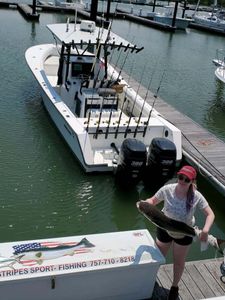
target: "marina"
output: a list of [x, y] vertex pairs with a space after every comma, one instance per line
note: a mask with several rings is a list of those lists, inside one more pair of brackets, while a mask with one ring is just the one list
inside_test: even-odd
[[[15, 69], [15, 61], [11, 62], [12, 69], [18, 77], [14, 92], [8, 91], [8, 85], [4, 84], [6, 96], [2, 108], [3, 114], [2, 127], [10, 126], [9, 120], [13, 117], [16, 124], [6, 139], [6, 130], [2, 132], [3, 143], [1, 147], [2, 158], [1, 165], [5, 168], [2, 185], [3, 193], [1, 197], [2, 210], [1, 215], [3, 225], [0, 229], [4, 240], [16, 241], [26, 239], [54, 237], [88, 233], [117, 231], [124, 229], [128, 230], [146, 227], [154, 235], [154, 228], [147, 224], [138, 216], [134, 206], [138, 197], [146, 198], [153, 190], [132, 190], [132, 195], [126, 195], [116, 189], [111, 176], [91, 176], [83, 174], [55, 129], [42, 106], [38, 88], [25, 66], [24, 57], [25, 48], [48, 41], [48, 37], [43, 30], [42, 26], [52, 18], [50, 14], [41, 15], [41, 26], [25, 23], [15, 10], [11, 12], [19, 27], [24, 30], [29, 38], [24, 45], [18, 45], [17, 54], [13, 53], [10, 59], [20, 57], [21, 61]], [[183, 99], [195, 99], [195, 94], [185, 94], [190, 82], [185, 81], [185, 85], [179, 95], [177, 106], [184, 109], [189, 118], [175, 111], [171, 100], [176, 84], [175, 80], [182, 79], [180, 75], [176, 78], [176, 59], [170, 51], [176, 49], [176, 37], [170, 40], [170, 47], [162, 48], [173, 61], [172, 76], [168, 75], [160, 90], [160, 95], [155, 103], [155, 108], [167, 118], [171, 117], [172, 121], [181, 126], [184, 134], [199, 148], [192, 153], [198, 164], [201, 157], [204, 162], [202, 171], [204, 175], [199, 177], [199, 188], [204, 191], [215, 209], [217, 220], [211, 232], [222, 237], [224, 232], [223, 223], [223, 209], [216, 210], [216, 206], [223, 207], [224, 197], [221, 197], [204, 182], [207, 176], [207, 170], [215, 176], [217, 180], [222, 182], [223, 165], [218, 161], [223, 161], [223, 142], [224, 138], [223, 125], [215, 122], [221, 117], [222, 123], [224, 115], [222, 101], [223, 95], [223, 88], [216, 83], [213, 75], [214, 66], [210, 64], [213, 59], [209, 60], [209, 67], [202, 69], [202, 75], [206, 76], [207, 85], [211, 88], [211, 92], [206, 92], [208, 99], [204, 97], [205, 83], [202, 88], [198, 83], [199, 90], [195, 89], [195, 83], [190, 83], [198, 96], [200, 91], [204, 100], [207, 104], [207, 112], [200, 108], [201, 112], [210, 119], [198, 117], [198, 110], [201, 102], [194, 102], [196, 106], [193, 112], [193, 103], [184, 105]], [[203, 299], [210, 297], [224, 295], [223, 283], [220, 283], [220, 265], [223, 258], [213, 259], [215, 252], [210, 250], [203, 254], [199, 254], [198, 245], [193, 244], [184, 275], [180, 292], [182, 299]], [[159, 286], [158, 295], [166, 295], [170, 284], [171, 264], [160, 267], [157, 281]], [[208, 57], [214, 58], [215, 48], [220, 48], [223, 41], [218, 37], [207, 36], [209, 49]], [[205, 161], [202, 157], [202, 151], [208, 157], [211, 152], [213, 163], [217, 166], [216, 170], [210, 166], [205, 166]], [[140, 74], [138, 70], [133, 79], [128, 81], [138, 88], [140, 81]], [[152, 47], [151, 52], [155, 52], [154, 29], [147, 29], [151, 31]], [[190, 32], [195, 36], [204, 44], [206, 36], [202, 34]], [[190, 275], [199, 279], [201, 290], [197, 290], [196, 283], [190, 279]], [[7, 32], [11, 32], [11, 37], [17, 41], [14, 31], [7, 22]], [[157, 81], [152, 90], [157, 90], [162, 73], [156, 74]], [[196, 270], [205, 271], [205, 278], [210, 280], [204, 282]], [[216, 109], [213, 100], [219, 107], [219, 114], [214, 115], [211, 106]], [[121, 27], [121, 21], [117, 20], [113, 25], [116, 31]], [[177, 39], [184, 42], [187, 38], [191, 39], [191, 35], [184, 37], [179, 35]], [[138, 30], [137, 26], [128, 22], [122, 24], [128, 24], [132, 30]], [[129, 78], [130, 64], [122, 76]], [[24, 79], [20, 78], [17, 68], [23, 69]], [[205, 128], [192, 122], [196, 117]], [[139, 91], [145, 95], [146, 90], [142, 83]], [[216, 274], [216, 288], [210, 287]], [[189, 147], [187, 142], [185, 149], [187, 153], [193, 152]], [[154, 99], [154, 92], [148, 100], [151, 104]], [[6, 160], [10, 165], [10, 169], [6, 169]], [[210, 257], [210, 261], [203, 261], [204, 257]], [[8, 106], [12, 107], [9, 119]], [[194, 62], [187, 57], [190, 66]], [[207, 128], [214, 132], [213, 136], [209, 133]], [[163, 38], [168, 38], [167, 33], [163, 33]], [[170, 104], [166, 103], [160, 99], [167, 99]], [[5, 53], [5, 49], [1, 48], [1, 55]], [[213, 155], [216, 146], [217, 156]], [[157, 39], [161, 36], [157, 30]], [[6, 16], [1, 16], [2, 23]], [[196, 69], [196, 80], [199, 75]], [[185, 65], [185, 73], [189, 67]], [[8, 79], [2, 77], [2, 82]], [[148, 79], [144, 86], [148, 86]], [[171, 91], [169, 85], [174, 86]], [[141, 32], [137, 31], [142, 39]], [[166, 275], [167, 281], [162, 277]], [[59, 16], [53, 16], [58, 20]], [[145, 29], [141, 28], [145, 35]], [[163, 300], [163, 296], [157, 297]], [[150, 68], [149, 74], [153, 73]], [[201, 154], [197, 153], [200, 148]], [[15, 103], [15, 94], [17, 99]]]

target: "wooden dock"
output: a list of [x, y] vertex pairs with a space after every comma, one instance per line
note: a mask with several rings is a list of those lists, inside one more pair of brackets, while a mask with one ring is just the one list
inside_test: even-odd
[[25, 4], [17, 4], [18, 11], [20, 11], [23, 16], [29, 20], [39, 20], [40, 14], [39, 14], [35, 12], [33, 12], [33, 10], [29, 5]]
[[[217, 259], [210, 259], [198, 261], [187, 262], [185, 268], [184, 272], [179, 285], [179, 299], [184, 300], [192, 300], [205, 299], [214, 297], [225, 296], [225, 279], [222, 275], [220, 270], [220, 266], [223, 261], [222, 257]], [[161, 266], [157, 275], [157, 281], [153, 293], [151, 300], [166, 300], [168, 295], [169, 290], [171, 286], [173, 275], [173, 264], [167, 264]]]
[[[182, 131], [182, 136], [183, 154], [188, 163], [189, 163], [197, 168], [200, 173], [221, 193], [225, 196], [225, 143], [221, 140], [188, 117], [158, 97], [154, 107], [159, 113], [178, 128]], [[135, 80], [130, 78], [125, 72], [122, 72], [122, 76], [135, 91], [139, 90], [138, 92], [141, 97], [145, 98], [147, 89], [141, 85], [139, 88], [139, 83]], [[149, 91], [146, 101], [151, 105], [154, 103], [154, 94]]]

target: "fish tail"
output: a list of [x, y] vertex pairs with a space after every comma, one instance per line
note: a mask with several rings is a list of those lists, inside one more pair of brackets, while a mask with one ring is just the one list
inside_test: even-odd
[[90, 242], [85, 238], [83, 238], [77, 245], [77, 246], [82, 244], [86, 245], [84, 246], [90, 248], [92, 247], [95, 247], [95, 245]]

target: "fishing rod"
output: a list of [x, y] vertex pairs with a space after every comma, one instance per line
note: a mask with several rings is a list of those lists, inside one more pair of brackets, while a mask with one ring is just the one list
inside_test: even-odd
[[134, 65], [134, 61], [133, 59], [132, 64], [130, 74], [128, 79], [127, 86], [124, 97], [123, 102], [121, 109], [120, 115], [119, 116], [118, 123], [115, 134], [115, 138], [117, 138], [118, 133], [121, 120], [123, 112], [124, 105], [126, 101], [127, 97], [126, 99], [127, 91], [129, 86], [131, 75], [133, 71]]
[[[100, 46], [101, 42], [100, 44], [100, 38], [101, 40], [104, 30], [103, 24], [102, 22], [102, 27], [99, 27], [98, 35], [97, 42], [98, 40], [98, 45], [96, 49], [94, 63], [93, 61], [92, 67], [90, 72], [90, 76], [92, 74], [97, 60], [98, 53], [99, 53]], [[91, 115], [91, 110], [93, 102], [94, 94], [94, 87], [93, 85], [92, 96], [91, 103], [88, 115], [87, 125], [86, 129], [87, 133], [89, 131], [89, 127]], [[101, 30], [101, 35], [100, 33]], [[110, 27], [110, 24], [109, 25]]]
[[136, 128], [135, 127], [134, 137], [135, 139], [138, 130], [138, 126], [140, 122], [142, 115], [143, 111], [147, 98], [150, 87], [152, 82], [153, 76], [155, 74], [156, 68], [154, 68], [154, 69], [151, 76], [146, 92], [143, 103], [139, 117]]
[[69, 71], [70, 58], [71, 48], [71, 44], [67, 45], [66, 44], [67, 55], [66, 64], [66, 68], [65, 81], [65, 85], [67, 92], [68, 90], [67, 82]]
[[102, 116], [102, 114], [104, 103], [105, 98], [103, 98], [102, 104], [99, 116], [98, 124], [96, 129], [96, 133], [94, 137], [95, 138], [97, 139], [98, 137], [99, 129]]
[[127, 59], [129, 53], [128, 49], [130, 45], [129, 42], [124, 50], [125, 53], [127, 51], [127, 52], [125, 58], [122, 65], [120, 69], [120, 72], [119, 72], [117, 77], [115, 81], [110, 84], [110, 86], [111, 86], [116, 83], [119, 82], [119, 79], [122, 71]]
[[113, 105], [115, 100], [115, 96], [112, 100], [111, 98], [112, 103], [111, 104], [111, 108], [109, 117], [107, 129], [106, 130], [105, 139], [107, 139], [109, 131], [111, 121], [113, 110]]
[[[90, 73], [91, 74], [93, 73], [94, 67], [95, 67], [98, 55], [101, 44], [100, 41], [102, 37], [104, 30], [103, 24], [101, 28], [100, 26], [99, 29], [97, 41], [98, 44], [96, 48], [95, 54], [94, 61], [92, 65], [92, 67]], [[100, 28], [102, 29], [101, 32], [101, 37], [100, 34]]]
[[165, 74], [165, 68], [161, 77], [161, 79], [159, 83], [159, 85], [155, 95], [154, 94], [154, 99], [149, 115], [147, 120], [146, 125], [143, 132], [143, 136], [144, 138], [147, 130], [147, 129], [151, 116], [152, 112], [154, 108], [155, 103], [158, 96], [158, 95], [161, 85], [163, 79]]
[[[112, 73], [108, 81], [107, 87], [109, 87], [111, 84], [111, 80], [112, 82], [113, 75], [117, 67], [118, 63], [119, 62], [122, 51], [122, 49], [119, 54], [115, 65], [114, 65]], [[122, 46], [122, 41], [119, 46], [118, 44], [118, 50], [117, 48], [118, 52], [120, 50]]]
[[124, 137], [125, 139], [128, 133], [128, 131], [130, 124], [133, 113], [133, 112], [136, 102], [138, 94], [142, 81], [145, 71], [146, 66], [146, 64], [142, 73], [140, 81], [136, 94], [132, 109], [130, 115], [127, 126], [125, 132]]
[[[110, 35], [112, 24], [112, 22], [109, 22], [109, 25], [107, 31], [107, 35], [105, 41], [103, 45], [104, 45], [104, 57], [105, 73], [105, 79], [107, 76], [107, 57], [108, 53], [106, 48], [108, 48], [107, 45], [108, 40], [109, 42]], [[98, 80], [99, 75], [102, 68], [102, 66], [103, 62], [101, 61], [100, 65], [99, 63], [99, 69], [96, 78], [95, 78], [93, 87], [95, 87]], [[95, 58], [95, 62], [93, 64], [92, 69], [92, 73], [97, 61], [97, 56], [99, 56], [100, 48], [101, 43], [100, 42], [98, 48], [97, 53]], [[102, 32], [103, 34], [103, 31]], [[102, 83], [101, 84], [102, 86]]]

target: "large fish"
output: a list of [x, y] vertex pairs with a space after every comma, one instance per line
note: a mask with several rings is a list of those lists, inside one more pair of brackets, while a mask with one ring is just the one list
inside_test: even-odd
[[136, 204], [140, 212], [155, 225], [165, 230], [170, 231], [175, 233], [179, 233], [193, 237], [196, 235], [194, 228], [190, 226], [183, 222], [177, 221], [166, 216], [158, 208], [151, 204], [145, 201], [140, 201]]
[[[137, 207], [140, 212], [149, 220], [154, 224], [162, 229], [163, 229], [169, 232], [180, 234], [188, 236], [195, 237], [199, 238], [202, 230], [197, 227], [198, 226], [192, 227], [187, 225], [186, 223], [175, 220], [168, 217], [155, 206], [145, 201], [140, 201], [138, 202], [137, 203]], [[225, 245], [225, 240], [216, 238], [212, 235], [208, 235], [208, 239], [206, 243], [201, 241], [201, 250], [203, 251], [207, 249], [208, 245], [212, 246], [213, 247], [217, 250], [223, 255], [225, 255], [224, 247], [222, 247], [222, 244]]]
[[[22, 244], [13, 246], [14, 250], [14, 258], [20, 257], [20, 258], [19, 262], [23, 264], [32, 265], [32, 263], [43, 264], [41, 263], [45, 260], [55, 259], [64, 256], [69, 255], [71, 256], [75, 254], [73, 253], [87, 252], [87, 248], [96, 247], [85, 238], [84, 238], [78, 243], [74, 243], [73, 245], [69, 245], [64, 243], [58, 244], [55, 246], [52, 245], [51, 242], [47, 243], [34, 243]], [[49, 246], [44, 246], [47, 244]]]

